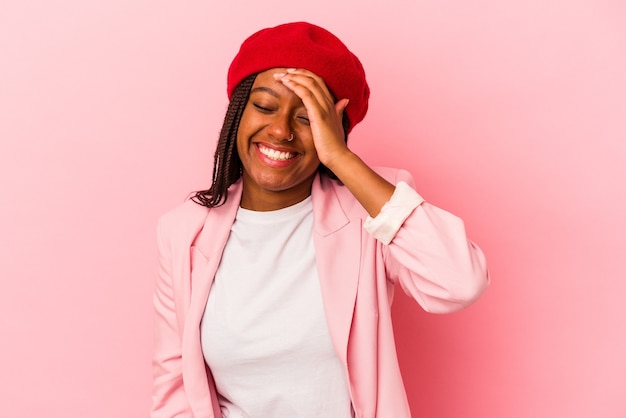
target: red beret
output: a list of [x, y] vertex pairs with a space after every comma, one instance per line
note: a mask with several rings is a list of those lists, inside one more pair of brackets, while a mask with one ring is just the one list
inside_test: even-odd
[[369, 89], [362, 65], [356, 56], [334, 35], [321, 27], [305, 22], [295, 22], [261, 30], [252, 35], [244, 41], [229, 68], [227, 92], [230, 99], [236, 86], [248, 76], [274, 68], [303, 68], [313, 72], [322, 77], [331, 92], [337, 100], [348, 98], [350, 102], [345, 111], [350, 122], [350, 130], [363, 119], [368, 110]]

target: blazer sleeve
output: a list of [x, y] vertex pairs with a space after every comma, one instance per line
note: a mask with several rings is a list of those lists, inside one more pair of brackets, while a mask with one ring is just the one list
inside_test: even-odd
[[155, 310], [154, 331], [154, 351], [152, 364], [153, 374], [153, 381], [151, 418], [193, 418], [192, 412], [189, 407], [183, 384], [182, 373], [182, 357], [181, 352], [182, 323], [177, 313], [175, 292], [172, 280], [172, 269], [171, 244], [165, 232], [162, 219], [158, 222], [157, 232], [158, 254], [158, 274], [153, 301]]
[[434, 313], [447, 313], [462, 309], [470, 305], [484, 292], [490, 280], [485, 257], [480, 248], [468, 239], [463, 222], [460, 218], [425, 201], [414, 191], [414, 180], [408, 172], [401, 170], [396, 175], [395, 184], [401, 181], [408, 184], [417, 197], [418, 204], [404, 219], [383, 249], [388, 278], [395, 282], [399, 282], [404, 291], [418, 302], [426, 311]]

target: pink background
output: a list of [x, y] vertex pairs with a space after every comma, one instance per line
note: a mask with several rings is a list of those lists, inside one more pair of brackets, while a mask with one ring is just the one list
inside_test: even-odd
[[370, 115], [351, 135], [350, 144], [367, 162], [408, 168], [416, 177], [422, 194], [432, 202], [464, 217], [471, 237], [486, 251], [494, 282], [482, 300], [464, 312], [448, 316], [426, 315], [401, 294], [394, 308], [400, 357], [414, 415], [433, 418], [626, 417], [626, 239], [626, 4], [621, 0], [408, 1], [390, 0], [366, 6], [359, 0], [300, 2], [174, 2], [139, 0], [79, 1], [9, 1], [0, 4], [0, 238], [0, 415], [9, 417], [98, 418], [147, 416], [150, 402], [151, 296], [156, 269], [155, 224], [157, 216], [182, 201], [189, 192], [208, 185], [213, 149], [226, 105], [225, 76], [227, 67], [243, 38], [259, 28], [294, 20], [308, 20], [330, 29], [345, 41], [364, 63], [372, 89]]

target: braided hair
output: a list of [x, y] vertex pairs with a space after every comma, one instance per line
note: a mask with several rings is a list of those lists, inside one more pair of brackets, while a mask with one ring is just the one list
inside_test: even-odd
[[[238, 129], [242, 115], [249, 99], [250, 92], [257, 75], [253, 74], [243, 80], [233, 91], [227, 110], [214, 156], [213, 174], [211, 187], [207, 190], [198, 191], [190, 198], [197, 204], [208, 207], [218, 207], [226, 202], [228, 195], [228, 188], [240, 178], [242, 173], [242, 164], [238, 154], [236, 145]], [[347, 134], [350, 124], [347, 116], [344, 111], [342, 125], [345, 133], [344, 139], [347, 143]], [[335, 179], [338, 179], [331, 170], [320, 163], [319, 171]]]
[[237, 153], [236, 141], [239, 124], [244, 110], [247, 104], [251, 89], [256, 77], [256, 73], [244, 79], [234, 90], [229, 103], [214, 156], [212, 183], [209, 189], [196, 192], [192, 200], [200, 205], [208, 207], [217, 207], [226, 202], [229, 187], [239, 179], [242, 170], [241, 161]]

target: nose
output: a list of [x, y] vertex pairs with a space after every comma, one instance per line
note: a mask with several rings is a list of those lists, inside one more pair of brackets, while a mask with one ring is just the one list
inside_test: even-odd
[[275, 115], [268, 129], [271, 136], [278, 141], [290, 141], [292, 131], [290, 121], [288, 115]]

